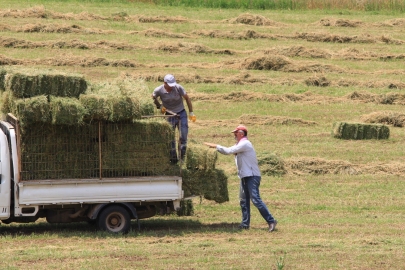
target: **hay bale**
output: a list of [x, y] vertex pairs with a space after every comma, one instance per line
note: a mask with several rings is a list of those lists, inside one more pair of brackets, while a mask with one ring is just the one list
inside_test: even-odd
[[202, 145], [190, 143], [188, 143], [187, 151], [186, 156], [186, 166], [188, 169], [195, 170], [211, 170], [215, 169], [215, 164], [217, 160], [218, 155], [216, 149], [212, 149]]
[[405, 125], [405, 114], [403, 113], [396, 112], [390, 111], [381, 111], [379, 112], [374, 112], [370, 114], [366, 115], [363, 115], [361, 118], [362, 121], [368, 123], [372, 123], [389, 124], [398, 127], [404, 127]]
[[183, 171], [182, 169], [183, 188], [186, 196], [193, 195], [203, 195], [206, 199], [221, 203], [229, 201], [229, 198], [227, 184], [227, 177], [223, 170], [194, 170], [184, 169]]
[[173, 175], [179, 172], [179, 168], [177, 170], [170, 164], [170, 155], [171, 141], [174, 140], [174, 130], [167, 121], [161, 119], [156, 121], [142, 120], [131, 122], [109, 123], [107, 122], [103, 130], [102, 155], [102, 162], [103, 174], [111, 177], [155, 175]]
[[18, 98], [28, 98], [40, 95], [50, 95], [64, 97], [74, 97], [78, 98], [80, 94], [84, 93], [87, 88], [87, 82], [82, 76], [73, 74], [71, 75], [54, 71], [44, 70], [36, 70], [23, 69], [19, 70], [11, 70], [5, 77], [5, 88], [11, 91]]
[[193, 201], [191, 200], [183, 200], [180, 202], [180, 206], [181, 210], [177, 212], [178, 216], [192, 216], [194, 213]]
[[385, 125], [373, 124], [352, 123], [344, 122], [334, 122], [332, 130], [332, 136], [336, 138], [343, 139], [363, 140], [366, 139], [388, 139], [390, 134], [389, 128]]
[[149, 115], [154, 114], [154, 106], [147, 85], [141, 80], [133, 80], [126, 78], [125, 78], [109, 83], [105, 83], [92, 86], [92, 88], [87, 95], [81, 95], [80, 100], [87, 110], [88, 114], [87, 116], [93, 119], [101, 119], [115, 122], [119, 121], [134, 120], [139, 119], [144, 115]]
[[80, 103], [78, 99], [72, 98], [62, 97], [58, 97], [50, 96], [50, 107], [52, 120], [52, 124], [59, 125], [82, 125], [84, 117], [86, 114], [86, 110], [82, 104]]
[[18, 99], [14, 100], [11, 104], [10, 112], [14, 114], [20, 121], [22, 126], [27, 123], [44, 122], [50, 122], [51, 117], [50, 112], [50, 106], [48, 100], [46, 96], [42, 95], [43, 96], [38, 96], [30, 98], [24, 99]]
[[272, 153], [273, 154], [262, 154], [258, 159], [258, 164], [260, 168], [261, 173], [266, 175], [273, 176], [279, 176], [283, 175], [287, 173], [287, 171], [285, 167], [283, 159], [282, 159], [278, 156], [276, 154]]
[[4, 91], [5, 89], [5, 77], [7, 73], [8, 72], [4, 69], [0, 69], [0, 91]]

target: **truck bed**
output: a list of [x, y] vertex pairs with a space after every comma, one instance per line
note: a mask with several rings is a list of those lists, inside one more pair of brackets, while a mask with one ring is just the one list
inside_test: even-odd
[[159, 176], [153, 177], [149, 176], [147, 177], [135, 177], [125, 178], [105, 179], [101, 180], [97, 179], [74, 179], [52, 180], [42, 180], [22, 181], [18, 183], [17, 195], [21, 205], [77, 204], [78, 203], [96, 203], [119, 202], [167, 201], [182, 199], [182, 178], [177, 176]]

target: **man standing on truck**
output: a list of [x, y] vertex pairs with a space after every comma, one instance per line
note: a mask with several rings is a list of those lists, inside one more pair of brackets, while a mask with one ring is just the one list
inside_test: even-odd
[[260, 198], [259, 189], [261, 179], [261, 175], [255, 151], [252, 144], [247, 137], [247, 127], [241, 125], [232, 131], [237, 142], [234, 146], [228, 148], [223, 146], [211, 143], [203, 143], [211, 148], [216, 148], [218, 152], [225, 155], [234, 154], [239, 177], [241, 181], [240, 203], [242, 212], [242, 222], [239, 227], [242, 229], [249, 229], [250, 223], [250, 200], [252, 200], [253, 204], [257, 207], [262, 216], [268, 224], [270, 232], [274, 231], [277, 224], [277, 220], [275, 220], [264, 203]]
[[[156, 88], [153, 92], [152, 97], [157, 108], [160, 109], [162, 114], [170, 115], [174, 114], [180, 117], [169, 117], [168, 119], [169, 123], [173, 126], [173, 130], [178, 127], [181, 135], [180, 143], [181, 141], [181, 150], [180, 157], [183, 161], [186, 153], [187, 146], [188, 124], [187, 114], [183, 102], [183, 97], [186, 101], [189, 111], [189, 118], [194, 122], [196, 121], [196, 117], [193, 112], [192, 104], [190, 99], [181, 85], [177, 84], [174, 76], [168, 73], [164, 78], [164, 84]], [[176, 142], [172, 141], [170, 153], [171, 157], [171, 162], [175, 164], [178, 162], [178, 157], [176, 149]], [[160, 97], [162, 104], [156, 99]], [[179, 127], [179, 121], [180, 119], [181, 127]]]

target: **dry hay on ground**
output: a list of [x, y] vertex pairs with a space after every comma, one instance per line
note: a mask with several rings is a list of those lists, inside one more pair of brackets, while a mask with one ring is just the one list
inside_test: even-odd
[[238, 118], [239, 122], [245, 125], [275, 125], [273, 124], [289, 125], [293, 124], [300, 125], [316, 125], [317, 123], [313, 121], [304, 120], [299, 118], [292, 118], [284, 116], [261, 115], [249, 114], [243, 114]]
[[82, 12], [78, 14], [68, 13], [65, 14], [49, 10], [47, 10], [42, 6], [37, 6], [31, 8], [19, 10], [15, 9], [10, 9], [0, 10], [0, 17], [28, 18], [44, 18], [48, 19], [50, 18], [54, 19], [75, 20], [107, 20], [110, 18], [86, 12]]
[[229, 31], [215, 30], [193, 30], [192, 34], [200, 36], [215, 38], [239, 39], [241, 40], [248, 39], [256, 39], [260, 38], [269, 39], [277, 39], [279, 38], [275, 35], [260, 33], [253, 30], [247, 30], [240, 32]]
[[226, 23], [230, 23], [234, 24], [238, 23], [250, 25], [261, 26], [285, 26], [285, 24], [276, 22], [269, 19], [263, 16], [248, 13], [244, 13], [235, 18], [223, 20], [222, 22]]
[[205, 53], [222, 54], [226, 54], [231, 55], [235, 54], [235, 51], [226, 49], [213, 49], [204, 45], [196, 43], [170, 43], [162, 42], [157, 45], [157, 49], [160, 50], [171, 52], [177, 52], [198, 53]]
[[376, 94], [364, 91], [355, 91], [345, 96], [347, 99], [359, 101], [367, 103], [388, 104], [401, 104], [401, 105], [405, 104], [405, 94], [397, 93], [392, 92], [384, 94]]
[[330, 18], [324, 18], [319, 21], [313, 24], [318, 25], [326, 26], [345, 27], [354, 27], [363, 26], [365, 23], [361, 21], [344, 19], [338, 18], [340, 19]]
[[395, 18], [397, 19], [393, 19], [385, 21], [384, 24], [386, 24], [392, 26], [404, 26], [405, 24], [405, 19], [403, 18]]
[[183, 17], [184, 16], [178, 16], [174, 17], [162, 15], [158, 16], [150, 16], [152, 17], [141, 15], [134, 15], [130, 16], [126, 16], [125, 19], [127, 22], [146, 23], [154, 23], [158, 22], [167, 23], [180, 23], [193, 22], [193, 21]]
[[86, 28], [76, 24], [71, 25], [49, 24], [42, 24], [38, 23], [40, 24], [28, 24], [18, 27], [14, 28], [16, 32], [28, 32], [57, 33], [70, 33], [93, 34], [112, 34], [116, 32], [112, 30], [104, 30], [93, 28]]
[[281, 55], [289, 57], [295, 57], [316, 58], [323, 58], [328, 59], [332, 58], [333, 53], [329, 52], [326, 50], [322, 50], [318, 48], [307, 48], [303, 46], [299, 45], [293, 45], [295, 46], [283, 47], [277, 47], [269, 49], [260, 50], [256, 50], [252, 52], [260, 52], [266, 54], [272, 54]]
[[167, 31], [156, 29], [146, 29], [148, 30], [138, 31], [133, 31], [129, 32], [129, 34], [133, 34], [142, 35], [148, 37], [160, 37], [179, 38], [190, 38], [191, 36], [181, 33], [173, 33], [169, 31]]
[[344, 43], [380, 43], [393, 44], [400, 45], [405, 43], [405, 41], [401, 40], [393, 39], [387, 36], [382, 35], [381, 37], [375, 37], [368, 34], [356, 35], [354, 36], [340, 35], [328, 33], [308, 33], [302, 32], [304, 33], [297, 33], [291, 36], [285, 36], [285, 38], [294, 39], [301, 39], [306, 40], [312, 42], [321, 42]]
[[313, 86], [326, 87], [330, 85], [331, 83], [326, 77], [322, 76], [320, 76], [314, 75], [305, 80], [305, 84], [309, 86]]
[[370, 114], [364, 115], [361, 117], [361, 121], [368, 123], [376, 123], [387, 124], [392, 125], [398, 127], [404, 127], [405, 125], [405, 114], [403, 113], [396, 112], [392, 111], [380, 111], [378, 112], [374, 112]]

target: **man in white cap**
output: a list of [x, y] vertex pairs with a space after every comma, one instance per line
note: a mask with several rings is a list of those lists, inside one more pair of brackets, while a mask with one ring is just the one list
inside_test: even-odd
[[264, 203], [260, 198], [259, 189], [261, 179], [261, 175], [257, 159], [256, 153], [251, 142], [247, 139], [247, 127], [241, 125], [232, 131], [237, 142], [234, 146], [228, 148], [220, 145], [209, 143], [203, 143], [212, 148], [216, 148], [218, 152], [225, 155], [234, 154], [235, 156], [235, 160], [238, 172], [238, 176], [241, 180], [240, 189], [240, 202], [242, 213], [242, 222], [239, 227], [242, 229], [249, 229], [250, 223], [250, 200], [252, 200], [253, 204], [257, 207], [262, 216], [268, 224], [270, 232], [274, 231], [277, 224], [277, 220], [275, 220]]
[[[174, 130], [176, 127], [180, 129], [181, 137], [181, 153], [179, 153], [181, 159], [184, 159], [187, 147], [188, 123], [187, 114], [183, 102], [183, 97], [186, 102], [189, 110], [189, 118], [194, 122], [196, 121], [196, 117], [193, 112], [192, 104], [190, 99], [181, 85], [177, 84], [175, 79], [173, 75], [167, 74], [164, 78], [164, 84], [156, 88], [153, 92], [152, 96], [155, 104], [159, 110], [160, 108], [162, 113], [171, 114], [173, 113], [179, 116], [179, 118], [173, 117], [168, 118], [169, 123], [173, 126]], [[178, 158], [176, 150], [176, 143], [177, 142], [173, 141], [171, 151], [170, 151], [172, 163], [178, 163]], [[156, 99], [160, 97], [162, 104]], [[180, 117], [181, 127], [179, 127], [179, 119]]]

